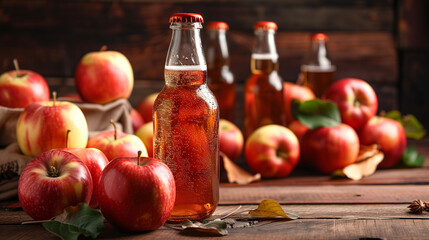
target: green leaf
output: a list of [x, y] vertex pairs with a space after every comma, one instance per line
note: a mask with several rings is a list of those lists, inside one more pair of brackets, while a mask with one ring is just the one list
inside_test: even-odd
[[292, 111], [294, 112], [294, 116], [303, 124], [311, 129], [315, 129], [321, 127], [331, 127], [339, 125], [341, 122], [341, 118], [340, 113], [337, 106], [334, 102], [327, 100], [313, 99], [315, 100], [310, 100], [300, 103], [299, 101], [293, 100], [291, 104]]
[[423, 156], [419, 154], [418, 153], [415, 147], [408, 147], [405, 151], [402, 157], [402, 162], [406, 167], [415, 168], [419, 168], [423, 166], [425, 160]]
[[199, 222], [192, 222], [189, 220], [184, 221], [182, 224], [182, 229], [193, 229], [198, 231], [203, 232], [214, 234], [218, 234], [223, 236], [228, 234], [227, 227], [227, 225], [225, 221], [218, 219], [214, 220], [204, 224]]
[[291, 219], [295, 219], [299, 218], [299, 216], [295, 214], [291, 213], [285, 213], [283, 209], [279, 203], [274, 200], [270, 199], [266, 200], [262, 200], [258, 207], [259, 208], [249, 211], [250, 216], [251, 215], [264, 217], [271, 218], [279, 218]]
[[69, 207], [65, 209], [63, 213], [55, 217], [50, 221], [43, 223], [44, 228], [50, 232], [56, 235], [65, 240], [77, 240], [82, 233], [85, 237], [89, 237], [96, 238], [100, 234], [104, 227], [103, 218], [102, 214], [99, 212], [90, 208], [87, 204], [84, 203], [74, 207]]
[[405, 131], [408, 138], [419, 139], [423, 138], [425, 136], [426, 132], [425, 128], [423, 126], [414, 115], [410, 114], [406, 115], [407, 116], [402, 117], [400, 112], [396, 110], [389, 112], [385, 114], [385, 117], [398, 121], [403, 126]]

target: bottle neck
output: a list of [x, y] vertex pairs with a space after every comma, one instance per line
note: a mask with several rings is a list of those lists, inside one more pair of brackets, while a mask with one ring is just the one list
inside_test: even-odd
[[256, 39], [252, 54], [251, 61], [251, 69], [252, 73], [256, 74], [261, 73], [269, 73], [273, 71], [278, 71], [278, 55], [275, 42], [275, 32], [272, 28], [267, 30], [259, 29], [255, 30], [255, 35]]
[[202, 27], [202, 23], [171, 23], [170, 27], [172, 30], [172, 35], [169, 47], [165, 64], [166, 67], [173, 66], [176, 68], [179, 66], [198, 66], [201, 68], [206, 69], [207, 68], [202, 46], [200, 34], [200, 30]]
[[221, 29], [219, 30], [208, 30], [209, 41], [206, 53], [207, 55], [207, 67], [209, 70], [222, 68], [224, 66], [229, 66], [230, 62], [229, 61], [229, 54], [226, 37], [226, 30]]
[[165, 64], [164, 76], [167, 85], [198, 85], [206, 83], [206, 76], [207, 66], [203, 51], [200, 34], [200, 30], [202, 27], [202, 23], [174, 23], [169, 26], [172, 30], [172, 35]]
[[325, 69], [329, 69], [333, 67], [333, 65], [330, 59], [327, 49], [327, 42], [322, 40], [316, 40], [311, 42], [311, 50], [308, 58], [305, 64], [309, 66], [320, 67], [318, 68]]

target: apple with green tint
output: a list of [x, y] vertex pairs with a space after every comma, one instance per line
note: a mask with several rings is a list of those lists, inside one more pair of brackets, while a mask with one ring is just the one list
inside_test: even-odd
[[121, 98], [128, 99], [132, 91], [134, 83], [134, 79], [132, 67], [129, 61], [122, 53], [115, 51], [106, 51], [102, 48], [100, 51], [90, 52], [84, 55], [79, 62], [75, 71], [75, 81], [77, 90], [83, 99], [87, 102], [101, 104], [105, 104]]
[[18, 186], [18, 194], [19, 200], [24, 211], [35, 220], [47, 220], [62, 213], [66, 207], [84, 203], [89, 204], [93, 191], [93, 184], [90, 172], [83, 162], [76, 156], [68, 152], [57, 150], [52, 150], [42, 153], [36, 157], [27, 164], [20, 176]]
[[245, 148], [245, 155], [246, 161], [253, 171], [260, 173], [264, 178], [278, 178], [285, 177], [290, 174], [297, 164], [300, 156], [300, 148], [298, 140], [294, 133], [284, 126], [276, 125], [266, 125], [255, 130], [246, 141]]
[[174, 206], [176, 194], [176, 188], [173, 174], [167, 165], [159, 160], [151, 158], [143, 157], [142, 158], [139, 153], [138, 157], [129, 158], [121, 157], [112, 160], [103, 171], [100, 181], [100, 187], [99, 191], [100, 201], [100, 210], [108, 222], [122, 229], [129, 231], [138, 231], [155, 230], [162, 226], [170, 216]]

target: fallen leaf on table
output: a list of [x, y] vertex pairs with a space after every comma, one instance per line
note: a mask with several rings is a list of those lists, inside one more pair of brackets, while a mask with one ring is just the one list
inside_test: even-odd
[[261, 174], [259, 173], [253, 175], [247, 172], [239, 167], [223, 153], [220, 153], [220, 158], [222, 159], [225, 170], [226, 170], [229, 183], [248, 184], [255, 181], [259, 181], [261, 178]]
[[266, 200], [264, 200], [259, 204], [258, 208], [254, 210], [250, 210], [249, 213], [251, 215], [264, 217], [271, 218], [280, 218], [291, 219], [291, 220], [299, 218], [299, 216], [295, 214], [291, 213], [286, 213], [283, 209], [279, 203], [274, 200], [270, 199]]
[[410, 147], [406, 147], [408, 148], [404, 151], [401, 161], [402, 159], [402, 164], [406, 167], [415, 168], [419, 168], [423, 166], [425, 160], [423, 155], [419, 154], [416, 148], [412, 146]]
[[193, 229], [197, 231], [221, 235], [223, 236], [228, 234], [227, 228], [227, 224], [224, 220], [216, 219], [207, 223], [193, 222], [189, 220], [184, 221], [182, 224], [182, 229]]
[[66, 208], [63, 213], [55, 217], [49, 221], [42, 224], [45, 229], [61, 238], [65, 240], [77, 240], [80, 235], [82, 234], [86, 237], [96, 238], [101, 232], [104, 226], [103, 217], [100, 212], [97, 211], [90, 208], [87, 204], [83, 203], [78, 205], [78, 206]]
[[384, 159], [384, 154], [379, 150], [377, 145], [373, 144], [375, 145], [365, 146], [361, 145], [359, 154], [357, 160], [357, 162], [347, 166], [341, 170], [336, 171], [332, 175], [332, 177], [344, 176], [350, 179], [355, 180], [359, 180], [364, 177], [372, 175], [376, 171], [378, 164]]

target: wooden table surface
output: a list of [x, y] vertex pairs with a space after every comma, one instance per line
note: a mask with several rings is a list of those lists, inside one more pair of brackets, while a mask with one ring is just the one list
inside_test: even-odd
[[[240, 207], [239, 212], [246, 212], [257, 207], [260, 202], [265, 199], [273, 199], [280, 203], [285, 210], [300, 215], [299, 219], [291, 221], [243, 221], [228, 230], [228, 236], [209, 235], [194, 231], [185, 232], [178, 230], [180, 225], [168, 224], [155, 231], [139, 233], [127, 233], [119, 230], [107, 223], [98, 239], [193, 239], [206, 237], [211, 238], [236, 239], [429, 239], [429, 211], [422, 214], [410, 214], [407, 207], [412, 200], [419, 199], [429, 202], [429, 139], [424, 139], [413, 143], [427, 160], [423, 168], [413, 169], [399, 169], [379, 170], [373, 175], [358, 181], [343, 179], [331, 179], [327, 176], [298, 172], [286, 178], [278, 180], [267, 180], [243, 186], [235, 184], [222, 183], [220, 189], [220, 203], [214, 214], [213, 218], [222, 217]], [[23, 210], [9, 211], [0, 209], [0, 239], [58, 239], [38, 224], [21, 226], [21, 222], [32, 220]]]

